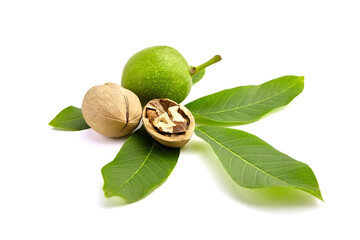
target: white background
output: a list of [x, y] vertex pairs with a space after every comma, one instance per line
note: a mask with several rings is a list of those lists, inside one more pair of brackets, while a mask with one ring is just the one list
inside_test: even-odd
[[[0, 239], [239, 239], [355, 239], [359, 239], [359, 138], [359, 118], [360, 16], [357, 1], [146, 1], [44, 1], [0, 1], [0, 137]], [[309, 165], [317, 176], [325, 203], [300, 190], [251, 190], [238, 187], [228, 176], [208, 145], [196, 136], [183, 148], [176, 168], [165, 183], [143, 200], [129, 205], [116, 198], [103, 197], [101, 168], [115, 157], [125, 139], [108, 139], [90, 130], [75, 132], [54, 130], [46, 124], [61, 110], [71, 104], [80, 108], [83, 96], [90, 87], [110, 81], [120, 83], [123, 66], [131, 55], [140, 50], [155, 45], [170, 45], [182, 53], [191, 65], [198, 65], [219, 53], [223, 60], [208, 69], [202, 81], [195, 85], [184, 103], [220, 90], [242, 85], [257, 84], [288, 74], [305, 76], [305, 90], [286, 107], [253, 124], [235, 127], [255, 134], [279, 150]]]

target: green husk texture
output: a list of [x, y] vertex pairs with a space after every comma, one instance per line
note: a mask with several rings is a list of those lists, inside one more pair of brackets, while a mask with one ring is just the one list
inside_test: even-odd
[[189, 65], [185, 59], [176, 49], [166, 46], [154, 46], [142, 50], [133, 55], [128, 61], [124, 67], [122, 75], [121, 85], [125, 88], [135, 93], [139, 98], [143, 106], [149, 101], [156, 98], [168, 98], [178, 103], [182, 102], [189, 93], [192, 85], [192, 79], [189, 70]]
[[235, 182], [241, 186], [248, 188], [286, 187], [291, 187], [303, 190], [323, 201], [317, 180], [312, 170], [309, 166], [290, 157], [280, 152], [259, 138], [249, 133], [235, 129], [213, 126], [200, 126], [195, 129], [196, 135], [206, 141], [212, 148], [228, 173]]
[[170, 148], [160, 144], [147, 134], [144, 128], [142, 127], [128, 138], [113, 161], [109, 163], [102, 168], [102, 173], [104, 180], [104, 184], [103, 188], [106, 197], [118, 196], [124, 199], [126, 202], [131, 203], [140, 200], [162, 184], [167, 178], [175, 167], [179, 156], [180, 148]]
[[67, 130], [74, 130], [72, 131], [82, 130], [90, 128], [90, 127], [85, 121], [82, 114], [81, 109], [73, 106], [69, 106], [61, 111], [58, 115], [56, 115], [54, 119], [50, 121], [49, 125], [56, 128]]
[[294, 76], [284, 76], [279, 78], [269, 81], [260, 85], [256, 85], [242, 86], [221, 91], [198, 99], [185, 105], [192, 113], [198, 123], [211, 124], [246, 124], [256, 121], [268, 113], [275, 109], [289, 104], [295, 97], [301, 93], [304, 87], [304, 77]]

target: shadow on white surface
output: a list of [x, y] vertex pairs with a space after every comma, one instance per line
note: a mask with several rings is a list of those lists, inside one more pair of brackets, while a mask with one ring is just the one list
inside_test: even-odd
[[233, 181], [224, 168], [210, 146], [206, 143], [200, 140], [192, 140], [186, 147], [186, 151], [192, 152], [201, 155], [200, 158], [213, 174], [225, 194], [226, 194], [235, 201], [246, 204], [251, 207], [270, 208], [274, 208], [278, 209], [285, 208], [312, 208], [317, 207], [320, 200], [317, 199], [308, 193], [297, 189], [281, 187], [256, 189], [243, 188]]
[[100, 144], [118, 144], [122, 145], [128, 137], [128, 136], [123, 137], [119, 138], [113, 138], [104, 136], [91, 129], [86, 129], [88, 130], [83, 130], [82, 133], [81, 137], [86, 141], [88, 142]]
[[125, 202], [122, 198], [118, 197], [114, 197], [106, 198], [104, 195], [104, 193], [101, 187], [100, 191], [99, 196], [100, 205], [104, 208], [108, 208], [119, 207], [130, 205], [129, 204]]

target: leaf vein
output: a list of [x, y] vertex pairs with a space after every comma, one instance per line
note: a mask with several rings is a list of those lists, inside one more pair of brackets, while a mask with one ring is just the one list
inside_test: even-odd
[[272, 98], [274, 98], [286, 92], [298, 84], [299, 83], [296, 83], [294, 84], [282, 91], [264, 99], [254, 102], [250, 102], [249, 104], [241, 106], [239, 106], [235, 108], [231, 108], [224, 110], [210, 112], [211, 109], [210, 109], [206, 112], [198, 112], [198, 114], [205, 115], [221, 113], [223, 113], [231, 111], [237, 111], [243, 108], [255, 105], [266, 101]]

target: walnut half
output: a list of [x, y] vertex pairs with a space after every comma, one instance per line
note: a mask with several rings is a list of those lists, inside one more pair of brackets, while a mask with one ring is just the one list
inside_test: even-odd
[[142, 118], [146, 131], [156, 140], [162, 144], [166, 146], [173, 147], [180, 147], [184, 145], [188, 142], [192, 135], [194, 131], [195, 125], [195, 121], [193, 116], [189, 110], [184, 106], [177, 103], [169, 99], [153, 99], [146, 104], [143, 111]]

